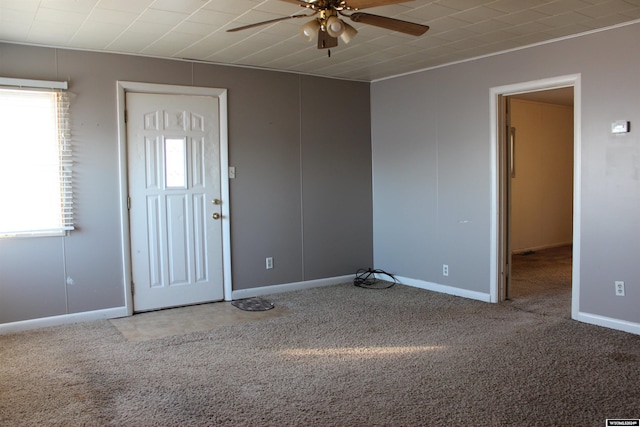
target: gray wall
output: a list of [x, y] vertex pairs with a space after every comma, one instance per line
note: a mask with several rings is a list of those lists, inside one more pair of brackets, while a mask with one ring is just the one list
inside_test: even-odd
[[[635, 323], [640, 322], [640, 265], [637, 261], [640, 245], [640, 147], [637, 128], [640, 123], [640, 56], [634, 53], [640, 36], [640, 23], [619, 28], [378, 82], [372, 83], [372, 139], [374, 202], [374, 266], [406, 277], [488, 294], [490, 290], [490, 223], [491, 217], [490, 89], [494, 87], [580, 73], [582, 89], [581, 162], [581, 257], [579, 310], [583, 312]], [[611, 121], [623, 119], [632, 121], [632, 133], [617, 137], [610, 133]], [[625, 280], [627, 296], [623, 298], [614, 296], [614, 280]], [[450, 265], [450, 276], [442, 277], [442, 263]]]
[[[372, 266], [372, 210], [369, 84], [207, 64], [129, 56], [0, 44], [0, 76], [49, 80], [69, 80], [72, 94], [72, 127], [75, 156], [75, 198], [77, 230], [66, 237], [29, 238], [0, 240], [0, 323], [124, 306], [124, 296], [119, 207], [118, 144], [116, 122], [116, 80], [227, 88], [229, 108], [229, 161], [238, 171], [230, 186], [233, 290], [353, 274], [359, 268]], [[274, 257], [274, 270], [264, 270], [264, 260], [268, 256]], [[340, 100], [335, 106], [329, 104], [329, 95]], [[73, 284], [66, 284], [67, 277], [73, 278]]]

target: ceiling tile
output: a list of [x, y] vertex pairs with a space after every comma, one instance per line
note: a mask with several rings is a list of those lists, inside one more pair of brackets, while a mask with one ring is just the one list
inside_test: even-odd
[[543, 23], [540, 21], [532, 22], [516, 26], [510, 27], [509, 30], [510, 33], [514, 33], [517, 36], [521, 36], [525, 35], [543, 33], [547, 30], [551, 29], [552, 27]]
[[[487, 32], [473, 37], [473, 38], [481, 41], [487, 44], [491, 44], [505, 40], [509, 40], [515, 36], [515, 34], [511, 32], [503, 30], [497, 30], [499, 31]], [[509, 31], [511, 28], [509, 26]]]
[[451, 17], [457, 19], [473, 24], [495, 18], [504, 15], [505, 13], [501, 11], [487, 7], [478, 7], [476, 8], [468, 9], [452, 14]]
[[12, 9], [6, 8], [8, 9], [2, 9], [2, 13], [0, 15], [0, 22], [4, 25], [16, 24], [17, 25], [23, 25], [27, 27], [27, 30], [35, 18], [37, 9], [29, 10], [24, 10]]
[[28, 12], [35, 13], [40, 5], [40, 0], [0, 0], [0, 11], [5, 12], [9, 10]]
[[604, 17], [618, 13], [623, 13], [637, 7], [623, 0], [611, 0], [601, 4], [591, 6], [584, 8], [578, 10], [578, 12], [584, 15], [588, 16], [592, 18], [599, 18]]
[[549, 0], [499, 0], [490, 3], [486, 6], [507, 13], [512, 13], [525, 10], [530, 9], [549, 3]]
[[29, 27], [26, 26], [18, 22], [3, 22], [0, 18], [0, 39], [9, 42], [24, 43], [24, 41], [28, 39], [29, 33]]
[[57, 24], [63, 26], [78, 26], [86, 19], [86, 15], [78, 12], [72, 12], [65, 10], [44, 8], [40, 7], [37, 12], [34, 21], [36, 26], [40, 23], [48, 23]]
[[207, 2], [203, 0], [155, 0], [150, 6], [151, 9], [167, 11], [190, 15], [203, 6]]
[[214, 26], [221, 27], [230, 22], [232, 22], [235, 17], [235, 15], [228, 13], [217, 11], [212, 10], [200, 9], [189, 17], [185, 22], [195, 22]]
[[155, 56], [174, 57], [179, 51], [183, 50], [185, 45], [189, 46], [200, 40], [200, 36], [192, 34], [175, 32], [170, 32], [150, 44], [142, 50], [142, 53]]
[[59, 25], [58, 23], [50, 22], [41, 22], [36, 26], [32, 26], [29, 31], [26, 41], [29, 43], [44, 44], [54, 43], [60, 46], [66, 46], [68, 42], [74, 34], [76, 30], [76, 27], [72, 26]]
[[38, 8], [45, 9], [53, 9], [63, 11], [83, 14], [87, 14], [95, 7], [98, 0], [75, 0], [71, 1], [67, 0], [41, 0]]
[[536, 21], [553, 28], [558, 28], [568, 26], [572, 26], [579, 23], [584, 22], [590, 18], [587, 17], [579, 13], [575, 12], [567, 12], [559, 15], [555, 15]]
[[148, 22], [148, 23], [165, 25], [174, 26], [183, 21], [190, 15], [181, 13], [150, 8], [138, 16], [137, 21], [142, 22]]
[[81, 49], [95, 49], [96, 46], [101, 46], [100, 49], [104, 49], [111, 43], [126, 29], [125, 25], [112, 24], [99, 22], [87, 22], [75, 33], [68, 43], [68, 46]]
[[131, 12], [110, 9], [98, 8], [94, 8], [87, 18], [87, 21], [91, 22], [112, 24], [129, 25], [137, 18], [138, 14]]
[[546, 33], [550, 35], [554, 38], [560, 38], [586, 32], [592, 29], [581, 24], [576, 24], [574, 25], [569, 25], [551, 29], [547, 30]]
[[153, 0], [99, 0], [96, 6], [98, 8], [114, 10], [137, 13], [141, 13], [149, 7], [153, 2]]
[[492, 3], [492, 0], [440, 0], [435, 3], [446, 5], [447, 7], [459, 10], [466, 10], [470, 9], [486, 4]]
[[589, 6], [589, 4], [582, 0], [563, 0], [561, 1], [555, 1], [547, 3], [537, 7], [533, 8], [533, 10], [540, 12], [546, 15], [557, 15], [572, 11], [581, 9], [585, 7]]
[[450, 15], [461, 11], [438, 3], [432, 3], [427, 5], [415, 8], [410, 11], [410, 15], [415, 17], [423, 22], [427, 22]]
[[519, 25], [525, 24], [530, 22], [543, 19], [549, 17], [550, 15], [534, 10], [530, 9], [504, 15], [494, 19], [497, 21], [504, 22], [514, 26]]
[[246, 12], [260, 5], [263, 1], [253, 0], [213, 0], [215, 1], [210, 1], [202, 8], [216, 11], [234, 14], [241, 14]]

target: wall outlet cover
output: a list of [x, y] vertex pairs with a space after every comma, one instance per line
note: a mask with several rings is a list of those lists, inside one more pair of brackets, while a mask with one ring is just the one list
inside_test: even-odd
[[615, 281], [615, 292], [616, 296], [625, 296], [625, 285], [624, 281]]

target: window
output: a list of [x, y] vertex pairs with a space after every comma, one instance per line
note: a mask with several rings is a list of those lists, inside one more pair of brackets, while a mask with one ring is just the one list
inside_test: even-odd
[[69, 125], [69, 105], [67, 96], [63, 91], [13, 88], [0, 88], [0, 238], [21, 236], [62, 235], [73, 228], [71, 182], [71, 149]]

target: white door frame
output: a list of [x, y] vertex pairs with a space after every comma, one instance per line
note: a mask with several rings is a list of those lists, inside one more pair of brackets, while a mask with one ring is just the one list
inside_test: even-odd
[[581, 235], [580, 231], [581, 217], [581, 74], [574, 74], [490, 88], [491, 172], [491, 213], [490, 270], [490, 302], [499, 302], [499, 281], [502, 268], [500, 264], [500, 256], [501, 246], [499, 242], [500, 232], [500, 189], [499, 128], [499, 113], [498, 99], [500, 95], [508, 96], [528, 92], [555, 89], [565, 87], [573, 87], [574, 93], [574, 165], [573, 188], [573, 246], [572, 269], [572, 318], [577, 319], [579, 312], [580, 278], [580, 245]]
[[125, 305], [128, 315], [133, 315], [132, 278], [130, 228], [127, 201], [128, 194], [127, 137], [125, 119], [125, 97], [127, 92], [175, 95], [211, 96], [219, 99], [220, 158], [221, 192], [222, 201], [221, 210], [223, 220], [222, 225], [223, 287], [225, 301], [230, 301], [232, 296], [231, 257], [230, 224], [230, 205], [228, 149], [228, 118], [227, 89], [199, 87], [155, 84], [123, 81], [117, 81], [117, 116], [119, 147], [120, 206], [121, 224], [122, 258], [124, 285], [124, 295]]

